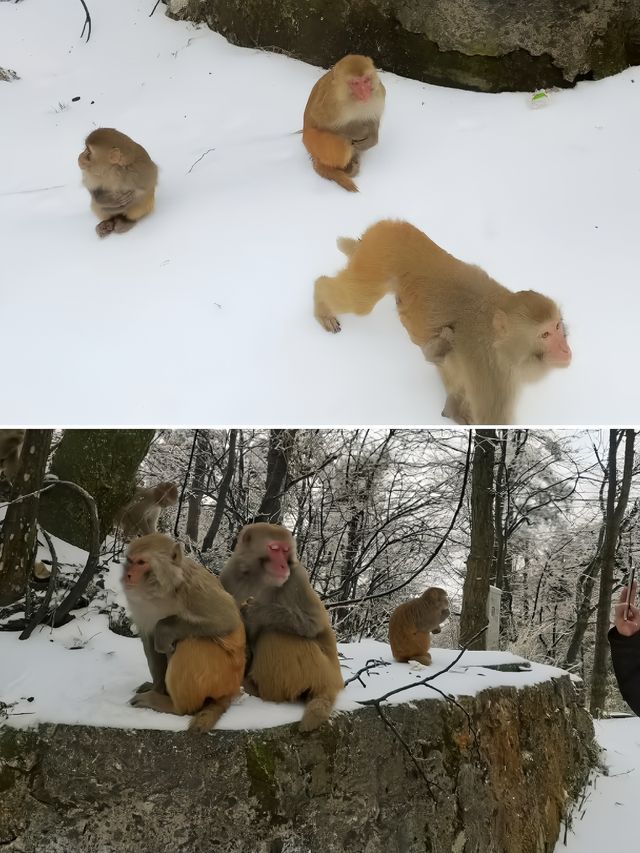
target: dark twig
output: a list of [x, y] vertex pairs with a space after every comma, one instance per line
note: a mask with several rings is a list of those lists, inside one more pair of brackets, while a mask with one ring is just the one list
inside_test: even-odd
[[153, 15], [161, 1], [162, 0], [156, 0], [156, 2], [151, 11], [149, 15], [149, 17], [153, 16]]
[[59, 569], [59, 564], [54, 546], [51, 537], [48, 532], [39, 526], [40, 531], [45, 539], [50, 552], [52, 562], [50, 575], [46, 592], [44, 597], [38, 609], [26, 625], [19, 637], [20, 640], [25, 640], [29, 638], [36, 627], [43, 622], [47, 614], [50, 602], [56, 585], [56, 581]]
[[216, 150], [215, 148], [210, 148], [201, 155], [192, 165], [186, 174], [190, 174], [195, 166], [196, 165], [209, 153]]
[[386, 725], [396, 738], [408, 756], [426, 785], [430, 796], [435, 802], [435, 797], [433, 791], [434, 786], [443, 791], [442, 787], [429, 779], [408, 745], [401, 735], [397, 728], [393, 724], [384, 714], [380, 705], [376, 705], [375, 708], [382, 721]]
[[85, 12], [85, 19], [82, 30], [81, 35], [81, 39], [85, 33], [85, 28], [87, 31], [87, 35], [86, 42], [88, 43], [91, 35], [92, 27], [92, 22], [90, 13], [85, 0], [80, 0], [80, 4], [81, 3]]
[[198, 438], [199, 430], [195, 429], [187, 469], [184, 477], [179, 499], [174, 528], [174, 537], [178, 537], [178, 530], [181, 511], [187, 486]]
[[435, 690], [462, 710], [466, 716], [477, 747], [477, 734], [471, 724], [470, 716], [457, 702], [429, 683], [452, 668], [461, 658], [470, 645], [483, 633], [488, 629], [488, 623], [473, 636], [450, 663], [440, 671], [417, 682], [411, 683], [392, 690], [381, 696], [373, 699], [359, 701], [358, 704], [365, 706], [373, 706], [380, 717], [397, 739], [426, 783], [430, 796], [435, 800], [432, 789], [432, 785], [442, 790], [435, 782], [429, 780], [409, 747], [391, 721], [384, 716], [381, 704], [390, 697], [406, 690], [421, 686], [425, 686]]
[[361, 677], [362, 675], [379, 666], [390, 666], [390, 662], [386, 662], [382, 660], [377, 660], [373, 659], [368, 661], [364, 666], [345, 681], [345, 686], [357, 680], [363, 687], [367, 687]]

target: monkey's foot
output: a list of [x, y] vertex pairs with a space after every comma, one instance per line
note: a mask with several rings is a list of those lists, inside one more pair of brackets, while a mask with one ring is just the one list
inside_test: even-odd
[[243, 689], [246, 694], [254, 696], [259, 697], [259, 692], [257, 687], [254, 681], [250, 677], [246, 677], [243, 682]]
[[355, 177], [359, 174], [360, 163], [359, 154], [355, 152], [351, 160], [344, 169], [345, 173], [350, 177]]
[[113, 230], [117, 233], [124, 233], [131, 229], [137, 223], [133, 220], [128, 219], [124, 216], [118, 216], [113, 220], [114, 224]]
[[115, 227], [114, 220], [112, 219], [102, 220], [95, 228], [97, 234], [100, 238], [104, 238], [113, 232]]
[[145, 693], [151, 691], [153, 688], [153, 682], [144, 682], [137, 687], [135, 691], [135, 694]]
[[316, 313], [316, 318], [326, 331], [333, 333], [337, 333], [341, 331], [341, 326], [339, 320], [333, 315], [321, 313]]
[[419, 663], [425, 666], [431, 665], [432, 661], [431, 654], [427, 653], [419, 656], [414, 656], [411, 660]]

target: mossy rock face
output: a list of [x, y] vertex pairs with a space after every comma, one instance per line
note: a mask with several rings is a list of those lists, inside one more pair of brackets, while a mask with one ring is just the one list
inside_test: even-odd
[[530, 91], [540, 87], [569, 86], [582, 79], [598, 79], [640, 62], [640, 4], [635, 0], [167, 0], [167, 14], [176, 18], [206, 23], [236, 45], [278, 50], [316, 65], [328, 67], [347, 53], [361, 53], [372, 56], [381, 69], [422, 81], [487, 92]]
[[316, 732], [302, 735], [295, 725], [255, 731], [218, 731], [199, 736], [189, 732], [108, 729], [51, 725], [23, 733], [0, 726], [0, 845], [27, 853], [306, 853], [317, 850], [333, 853], [531, 853], [553, 849], [562, 820], [577, 797], [596, 759], [591, 720], [579, 704], [568, 676], [531, 687], [494, 689], [459, 699], [457, 706], [439, 699], [385, 707], [383, 713], [411, 751], [411, 757], [373, 708], [336, 716]]

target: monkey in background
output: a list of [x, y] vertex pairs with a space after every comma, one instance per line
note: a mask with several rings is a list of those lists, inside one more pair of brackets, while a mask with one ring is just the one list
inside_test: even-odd
[[177, 504], [179, 495], [177, 486], [170, 482], [161, 482], [150, 488], [137, 488], [133, 498], [119, 513], [116, 520], [122, 530], [123, 538], [128, 541], [136, 536], [142, 536], [156, 532], [159, 518], [162, 509]]
[[348, 191], [357, 192], [357, 187], [352, 178], [358, 174], [360, 153], [377, 144], [379, 125], [385, 105], [385, 89], [370, 58], [358, 55], [348, 55], [335, 64], [332, 69], [322, 76], [313, 87], [304, 112], [303, 129], [303, 142], [312, 159], [314, 169], [320, 176], [334, 181]]
[[240, 532], [235, 549], [221, 572], [220, 579], [224, 588], [231, 593], [241, 608], [250, 648], [250, 661], [244, 689], [266, 701], [279, 702], [305, 700], [306, 706], [300, 728], [304, 732], [316, 729], [330, 717], [337, 696], [344, 686], [338, 657], [336, 639], [326, 610], [310, 582], [305, 567], [298, 561], [294, 539], [290, 532], [281, 526], [267, 523], [253, 523], [245, 526]]
[[431, 643], [431, 634], [441, 633], [440, 624], [450, 616], [448, 596], [443, 589], [436, 587], [429, 587], [422, 595], [398, 606], [392, 613], [389, 623], [389, 640], [394, 658], [401, 662], [416, 661], [425, 665], [430, 665], [432, 661], [429, 651]]
[[190, 729], [205, 731], [212, 729], [241, 689], [245, 666], [245, 632], [239, 610], [232, 596], [225, 592], [217, 578], [204, 567], [185, 555], [181, 544], [162, 534], [152, 534], [139, 538], [130, 544], [123, 569], [122, 582], [132, 619], [139, 630], [152, 679], [139, 686], [131, 702], [133, 706], [180, 715], [193, 714]]
[[0, 470], [9, 482], [13, 482], [18, 470], [20, 457], [26, 429], [0, 429]]
[[560, 310], [553, 300], [535, 291], [512, 292], [491, 278], [480, 268], [457, 259], [432, 242], [425, 234], [407, 222], [383, 220], [370, 227], [359, 240], [338, 238], [338, 248], [348, 256], [347, 266], [334, 277], [322, 276], [315, 281], [315, 318], [327, 331], [340, 332], [340, 324], [336, 315], [343, 313], [368, 314], [386, 293], [394, 293], [400, 318], [412, 341], [421, 348], [426, 360], [436, 363], [448, 394], [443, 414], [462, 424], [509, 424], [514, 422], [514, 408], [518, 392], [524, 383], [539, 379], [553, 368], [567, 367], [572, 359]]
[[88, 135], [85, 142], [85, 148], [78, 157], [78, 162], [83, 174], [83, 182], [91, 194], [91, 208], [101, 221], [96, 227], [97, 236], [104, 237], [113, 232], [124, 233], [134, 226], [137, 221], [153, 210], [158, 171], [157, 167], [143, 147], [124, 134], [112, 128], [98, 128]]

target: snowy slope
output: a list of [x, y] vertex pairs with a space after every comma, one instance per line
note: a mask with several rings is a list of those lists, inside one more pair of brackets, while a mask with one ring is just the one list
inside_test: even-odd
[[595, 721], [596, 738], [605, 751], [603, 757], [608, 775], [594, 774], [591, 785], [586, 788], [583, 804], [576, 811], [566, 842], [562, 839], [556, 844], [555, 853], [601, 853], [606, 850], [618, 852], [638, 850], [638, 804], [640, 800], [640, 718], [629, 718]]
[[[75, 424], [439, 424], [444, 395], [435, 371], [408, 340], [389, 297], [367, 318], [345, 318], [341, 336], [329, 336], [315, 322], [311, 312], [313, 279], [340, 267], [336, 235], [357, 235], [383, 217], [408, 218], [454, 254], [479, 264], [512, 289], [537, 288], [557, 298], [565, 311], [575, 355], [573, 367], [524, 392], [518, 420], [534, 425], [636, 422], [639, 409], [633, 388], [640, 346], [638, 339], [640, 246], [636, 200], [640, 194], [638, 69], [554, 94], [545, 109], [532, 110], [527, 94], [486, 95], [436, 87], [384, 74], [388, 97], [379, 146], [364, 155], [359, 195], [348, 194], [314, 174], [298, 135], [305, 101], [320, 70], [283, 56], [233, 47], [208, 29], [168, 20], [160, 8], [149, 18], [153, 0], [92, 2], [93, 34], [88, 45], [80, 39], [83, 15], [79, 2], [28, 1], [0, 4], [0, 65], [16, 69], [22, 80], [0, 84], [0, 274], [3, 351], [16, 355], [20, 369], [4, 375], [0, 422]], [[143, 143], [161, 168], [157, 212], [129, 234], [99, 241], [76, 162], [85, 134], [98, 125], [116, 126]]]

